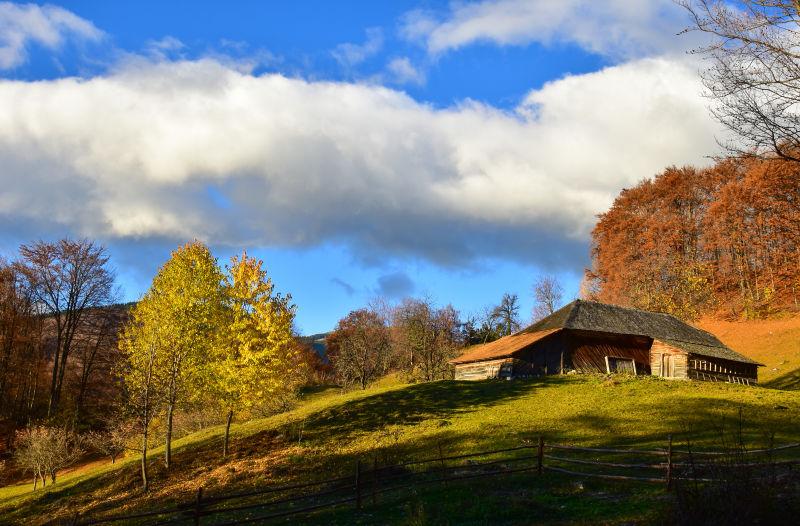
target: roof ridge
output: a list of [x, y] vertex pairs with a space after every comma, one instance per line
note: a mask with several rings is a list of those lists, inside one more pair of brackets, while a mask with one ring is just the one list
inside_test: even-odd
[[669, 340], [678, 342], [694, 344], [695, 345], [699, 345], [707, 347], [715, 347], [719, 348], [720, 347], [728, 349], [734, 351], [722, 342], [717, 340], [721, 345], [714, 345], [693, 341], [686, 340], [674, 337], [661, 338], [651, 337], [655, 340]]
[[577, 315], [578, 308], [583, 300], [577, 298], [572, 302], [572, 307], [571, 307], [568, 315], [562, 326], [564, 328], [568, 328], [573, 320]]

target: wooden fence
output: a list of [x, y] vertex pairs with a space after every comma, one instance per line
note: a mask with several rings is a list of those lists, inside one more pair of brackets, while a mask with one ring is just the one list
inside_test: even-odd
[[[576, 477], [661, 484], [670, 489], [676, 480], [715, 481], [705, 475], [722, 464], [729, 469], [743, 468], [754, 469], [781, 468], [786, 470], [800, 464], [800, 458], [778, 458], [783, 454], [800, 449], [800, 443], [764, 449], [729, 452], [683, 450], [673, 448], [671, 436], [663, 449], [594, 448], [548, 443], [541, 437], [537, 441], [524, 443], [516, 447], [444, 457], [441, 448], [437, 457], [383, 466], [379, 466], [375, 458], [370, 465], [357, 460], [353, 475], [300, 484], [265, 487], [243, 492], [207, 496], [200, 487], [192, 501], [168, 508], [133, 514], [101, 517], [74, 517], [70, 524], [83, 526], [134, 521], [153, 525], [172, 524], [213, 524], [217, 526], [263, 522], [350, 504], [359, 510], [367, 500], [374, 505], [381, 494], [434, 484], [519, 473], [534, 472], [540, 475], [549, 472]], [[745, 462], [746, 457], [763, 461]]]

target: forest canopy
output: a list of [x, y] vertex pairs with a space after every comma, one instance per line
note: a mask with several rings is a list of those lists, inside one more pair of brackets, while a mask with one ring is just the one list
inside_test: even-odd
[[620, 193], [610, 210], [600, 215], [592, 234], [592, 268], [587, 271], [585, 289], [589, 296], [602, 301], [671, 313], [688, 320], [709, 314], [730, 317], [756, 318], [787, 310], [798, 311], [800, 299], [800, 189], [797, 164], [778, 159], [728, 158], [708, 168], [670, 167], [660, 174]]

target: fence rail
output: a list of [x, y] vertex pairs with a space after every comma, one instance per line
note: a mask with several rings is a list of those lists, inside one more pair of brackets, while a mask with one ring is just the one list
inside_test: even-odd
[[[248, 491], [206, 496], [200, 487], [192, 501], [168, 508], [138, 513], [93, 518], [74, 515], [71, 525], [82, 526], [153, 519], [153, 525], [184, 523], [203, 524], [208, 517], [217, 516], [213, 523], [218, 526], [268, 521], [351, 504], [360, 509], [367, 498], [375, 505], [377, 496], [414, 487], [487, 477], [530, 472], [541, 474], [548, 472], [571, 476], [662, 484], [669, 490], [675, 481], [689, 479], [700, 482], [714, 482], [704, 473], [730, 457], [732, 452], [679, 450], [673, 449], [670, 435], [665, 448], [646, 449], [583, 447], [571, 445], [546, 443], [543, 437], [515, 447], [448, 456], [443, 455], [440, 446], [439, 456], [381, 466], [373, 458], [372, 469], [365, 469], [361, 460], [357, 461], [353, 475], [297, 484], [269, 486]], [[778, 459], [774, 455], [800, 448], [800, 442], [765, 449], [737, 450], [734, 455], [766, 455], [766, 462], [726, 462], [725, 467], [733, 469], [779, 467], [789, 469], [800, 464], [800, 458]], [[648, 461], [657, 456], [663, 461]], [[241, 516], [252, 511], [254, 516]]]

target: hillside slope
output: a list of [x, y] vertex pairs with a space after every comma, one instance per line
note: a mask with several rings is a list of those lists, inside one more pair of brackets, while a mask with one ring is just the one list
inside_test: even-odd
[[[351, 474], [356, 460], [377, 458], [382, 464], [407, 459], [432, 457], [440, 445], [448, 455], [514, 446], [543, 434], [553, 441], [596, 446], [621, 445], [663, 447], [669, 433], [679, 441], [689, 438], [698, 446], [718, 445], [721, 427], [733, 428], [741, 409], [746, 439], [753, 444], [763, 444], [764, 431], [775, 432], [777, 443], [800, 441], [800, 392], [715, 383], [670, 381], [649, 377], [607, 379], [598, 375], [572, 375], [513, 382], [488, 381], [482, 382], [445, 381], [407, 385], [388, 382], [364, 391], [343, 392], [333, 388], [310, 396], [291, 412], [234, 426], [232, 454], [225, 463], [219, 456], [222, 428], [211, 428], [182, 439], [176, 444], [175, 468], [166, 473], [156, 448], [152, 462], [153, 491], [146, 496], [139, 491], [136, 458], [63, 478], [53, 487], [31, 494], [29, 484], [0, 489], [0, 514], [8, 523], [43, 524], [54, 518], [66, 518], [76, 511], [93, 515], [126, 512], [190, 500], [200, 485], [209, 495], [271, 484], [297, 482]], [[599, 488], [583, 507], [577, 507], [572, 479], [555, 488], [551, 486], [520, 501], [521, 507], [538, 503], [562, 517], [584, 522], [599, 512], [605, 523], [627, 522], [637, 518], [643, 506], [629, 504], [648, 497], [647, 490]], [[455, 522], [484, 523], [494, 508], [472, 509], [454, 504]], [[491, 488], [501, 503], [509, 489], [499, 484]]]
[[800, 389], [800, 316], [780, 319], [743, 321], [736, 322], [706, 319], [700, 321], [697, 325], [714, 334], [727, 345], [736, 351], [765, 365], [765, 367], [759, 368], [759, 382], [765, 386], [786, 389]]

